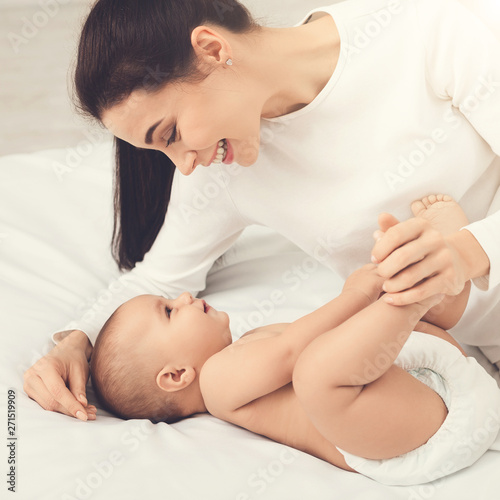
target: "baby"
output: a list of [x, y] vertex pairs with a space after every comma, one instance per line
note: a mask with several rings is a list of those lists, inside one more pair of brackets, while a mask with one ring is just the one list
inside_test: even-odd
[[[495, 382], [474, 359], [466, 357], [461, 348], [442, 327], [449, 328], [458, 322], [467, 304], [470, 282], [457, 297], [434, 297], [412, 305], [396, 307], [381, 300], [383, 280], [372, 263], [349, 275], [340, 295], [317, 310], [289, 324], [276, 324], [254, 329], [233, 343], [227, 314], [186, 293], [173, 300], [158, 296], [140, 295], [121, 305], [105, 323], [96, 341], [91, 360], [91, 373], [94, 390], [102, 406], [121, 418], [142, 418], [170, 423], [197, 413], [208, 412], [217, 417], [315, 456], [343, 469], [359, 472], [385, 484], [407, 485], [431, 481], [471, 465], [486, 451], [495, 439], [499, 429], [498, 418], [492, 418], [500, 411], [500, 391]], [[468, 223], [465, 213], [449, 196], [436, 195], [412, 204], [413, 215], [428, 219], [435, 228], [443, 233], [456, 231]], [[482, 442], [473, 442], [479, 428]]]

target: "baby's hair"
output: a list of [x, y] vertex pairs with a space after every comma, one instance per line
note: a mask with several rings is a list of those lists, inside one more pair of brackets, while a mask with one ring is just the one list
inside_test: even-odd
[[173, 423], [183, 418], [182, 410], [175, 396], [169, 394], [157, 387], [155, 370], [140, 354], [140, 349], [137, 345], [129, 346], [120, 337], [120, 332], [126, 327], [120, 319], [119, 307], [105, 323], [98, 336], [93, 350], [90, 364], [91, 382], [100, 407], [123, 419], [148, 419], [155, 423], [162, 422]]

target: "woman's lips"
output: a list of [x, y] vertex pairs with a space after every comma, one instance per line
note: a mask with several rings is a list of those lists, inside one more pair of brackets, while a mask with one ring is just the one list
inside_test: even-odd
[[226, 157], [223, 162], [225, 164], [229, 164], [233, 163], [234, 159], [234, 151], [231, 144], [227, 138], [226, 140], [227, 148], [227, 152]]
[[[225, 164], [229, 164], [233, 163], [234, 159], [234, 151], [232, 146], [229, 140], [227, 139], [223, 139], [226, 143], [226, 147], [227, 149], [225, 158], [223, 162]], [[217, 143], [212, 157], [208, 165], [207, 166], [211, 165], [214, 161], [217, 156], [217, 154], [219, 147], [219, 143]]]

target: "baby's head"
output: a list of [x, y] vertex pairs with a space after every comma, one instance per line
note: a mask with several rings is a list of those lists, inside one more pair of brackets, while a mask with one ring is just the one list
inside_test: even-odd
[[194, 299], [189, 293], [184, 293], [174, 300], [152, 295], [142, 295], [129, 300], [118, 308], [102, 327], [93, 350], [90, 367], [93, 387], [101, 406], [112, 413], [124, 419], [146, 418], [156, 422], [164, 421], [170, 423], [198, 412], [203, 405], [199, 384], [199, 374], [206, 360], [232, 343], [228, 316], [225, 312], [217, 311], [200, 299]]

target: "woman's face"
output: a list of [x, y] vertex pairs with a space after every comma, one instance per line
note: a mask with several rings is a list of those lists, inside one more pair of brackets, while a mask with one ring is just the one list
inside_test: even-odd
[[106, 111], [103, 116], [103, 123], [114, 135], [138, 148], [158, 150], [164, 152], [184, 175], [189, 175], [200, 165], [207, 167], [214, 163], [237, 163], [242, 166], [250, 166], [256, 162], [260, 145], [260, 121], [262, 104], [256, 92], [245, 90], [235, 72], [228, 66], [219, 65], [207, 78], [198, 83], [173, 83], [154, 93], [149, 93], [144, 90], [134, 91], [126, 100]]

